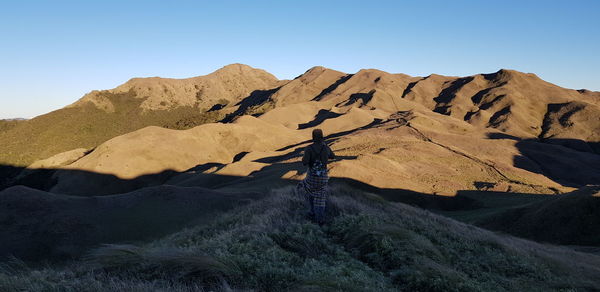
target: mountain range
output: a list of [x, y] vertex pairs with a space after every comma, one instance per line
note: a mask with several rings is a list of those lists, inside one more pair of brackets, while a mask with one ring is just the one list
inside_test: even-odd
[[[134, 78], [112, 90], [93, 91], [67, 107], [5, 128], [0, 133], [2, 141], [0, 163], [19, 167], [60, 166], [109, 174], [128, 179], [169, 170], [183, 171], [203, 163], [242, 164], [248, 159], [232, 160], [241, 152], [273, 151], [288, 155], [290, 151], [275, 151], [282, 147], [308, 140], [308, 130], [319, 126], [329, 135], [337, 135], [337, 151], [357, 158], [333, 163], [333, 173], [352, 177], [379, 187], [399, 187], [431, 193], [449, 193], [474, 186], [476, 180], [491, 183], [499, 189], [533, 192], [557, 191], [564, 187], [575, 187], [599, 180], [597, 156], [600, 150], [600, 93], [584, 90], [570, 90], [545, 82], [533, 74], [504, 69], [494, 73], [462, 77], [431, 76], [415, 77], [369, 69], [350, 74], [315, 66], [293, 80], [279, 80], [265, 71], [234, 63], [207, 75], [186, 79]], [[371, 177], [374, 165], [389, 165], [395, 178], [404, 178], [396, 184], [385, 176]], [[256, 161], [269, 154], [253, 154], [253, 166], [237, 166], [236, 175], [247, 175], [261, 167]], [[218, 140], [217, 131], [230, 138], [248, 134], [247, 142]], [[353, 137], [378, 135], [377, 145]], [[254, 146], [264, 139], [274, 139], [282, 143], [267, 143], [262, 147]], [[439, 179], [424, 179], [432, 170], [437, 170]], [[441, 157], [449, 157], [452, 162], [434, 166]], [[193, 137], [209, 137], [215, 141], [188, 141]], [[176, 132], [150, 126], [189, 131]], [[54, 161], [66, 155], [71, 159]], [[176, 144], [160, 142], [171, 139]], [[216, 152], [212, 157], [203, 151]], [[177, 141], [186, 141], [176, 148]]]
[[[469, 240], [491, 246], [490, 257], [533, 257], [530, 262], [545, 268], [547, 260], [564, 270], [573, 268], [572, 258], [590, 258], [580, 262], [583, 274], [568, 272], [548, 288], [572, 287], [600, 289], [600, 283], [593, 279], [600, 259], [594, 252], [599, 245], [600, 209], [600, 92], [567, 89], [544, 81], [534, 74], [502, 69], [496, 72], [462, 77], [435, 75], [416, 77], [370, 69], [347, 73], [315, 66], [292, 80], [280, 80], [263, 70], [233, 63], [205, 76], [184, 79], [134, 78], [113, 89], [90, 92], [69, 106], [28, 120], [0, 121], [0, 237], [8, 239], [0, 247], [0, 257], [11, 254], [30, 259], [77, 259], [99, 243], [146, 242], [169, 235], [157, 245], [184, 241], [195, 247], [203, 246], [217, 253], [218, 249], [206, 242], [197, 245], [195, 232], [217, 237], [213, 230], [238, 230], [223, 212], [251, 212], [248, 220], [238, 224], [259, 230], [285, 250], [300, 254], [306, 265], [313, 256], [302, 239], [302, 232], [310, 232], [316, 242], [330, 241], [356, 261], [384, 274], [393, 287], [414, 288], [419, 276], [396, 265], [372, 261], [386, 255], [379, 247], [361, 245], [360, 240], [381, 244], [387, 240], [431, 248], [431, 255], [417, 258], [427, 262], [428, 271], [452, 276], [465, 286], [472, 279], [479, 290], [498, 285], [529, 290], [528, 283], [542, 283], [542, 275], [524, 268], [532, 277], [522, 280], [516, 265], [508, 264], [507, 272], [489, 282], [461, 267], [453, 266], [446, 251], [454, 241], [438, 241], [426, 230], [437, 224], [451, 227], [442, 234], [450, 238], [472, 227], [476, 231], [455, 242], [461, 242], [460, 251], [479, 254], [480, 250], [467, 246]], [[299, 162], [315, 128], [320, 128], [337, 158], [329, 164], [333, 195], [333, 225], [322, 234], [301, 222], [290, 187], [305, 176], [306, 168]], [[281, 218], [289, 219], [297, 229], [289, 230], [270, 215], [253, 213], [259, 201], [270, 205], [283, 204]], [[481, 227], [533, 240], [575, 246], [546, 248], [530, 241], [486, 233]], [[344, 236], [345, 225], [359, 224], [365, 234]], [[357, 211], [376, 217], [376, 229], [370, 230]], [[492, 259], [478, 256], [471, 260], [497, 265]], [[231, 280], [236, 272], [218, 270], [218, 274]], [[119, 252], [119, 245], [95, 252]], [[542, 249], [545, 257], [540, 260], [532, 249]], [[143, 252], [128, 246], [125, 255]], [[251, 219], [271, 221], [254, 226]], [[403, 218], [406, 223], [393, 223], [391, 218]], [[150, 222], [156, 229], [144, 227], [143, 221]], [[428, 210], [415, 211], [407, 204]], [[237, 261], [238, 269], [250, 268]], [[413, 280], [397, 279], [402, 274]]]

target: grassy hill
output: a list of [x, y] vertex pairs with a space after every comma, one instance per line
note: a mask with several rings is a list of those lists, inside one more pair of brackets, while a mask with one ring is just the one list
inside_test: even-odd
[[205, 76], [182, 79], [154, 78], [134, 78], [114, 89], [91, 92], [70, 106], [26, 121], [0, 121], [0, 163], [23, 166], [58, 153], [82, 147], [91, 148], [113, 137], [151, 125], [180, 129], [188, 128], [208, 122], [229, 121], [243, 114], [257, 115], [288, 105], [318, 102], [318, 107], [366, 107], [392, 112], [423, 107], [431, 112], [444, 114], [480, 128], [494, 128], [519, 138], [533, 138], [575, 140], [575, 149], [593, 152], [598, 140], [600, 101], [598, 92], [569, 90], [546, 82], [534, 75], [510, 70], [501, 70], [495, 73], [460, 77], [447, 77], [436, 75], [420, 78], [374, 70], [361, 70], [355, 74], [348, 74], [320, 67], [312, 68], [294, 80], [279, 80], [265, 71], [238, 64], [232, 64]]
[[0, 120], [0, 133], [5, 132], [13, 128], [21, 123], [25, 122], [25, 120]]
[[[254, 93], [278, 87], [283, 82], [265, 71], [240, 64], [231, 64], [207, 75], [183, 79], [160, 78], [156, 77], [132, 79], [114, 89], [90, 92], [74, 103], [66, 107], [26, 121], [0, 121], [0, 165], [25, 166], [37, 160], [47, 158], [56, 154], [78, 148], [92, 148], [111, 138], [149, 126], [157, 126], [174, 129], [186, 129], [209, 122], [215, 122], [225, 118], [224, 107], [240, 103]], [[237, 110], [235, 115], [230, 115], [229, 120], [246, 113], [255, 114], [269, 110], [255, 103], [245, 102], [246, 107]]]
[[15, 260], [5, 262], [0, 269], [0, 290], [7, 291], [146, 291], [150, 290], [173, 291], [227, 291], [242, 289], [265, 291], [577, 291], [592, 291], [600, 289], [600, 257], [576, 252], [566, 248], [540, 244], [507, 236], [500, 235], [399, 203], [392, 203], [371, 195], [343, 187], [334, 189], [330, 202], [328, 224], [322, 228], [306, 220], [303, 200], [295, 196], [291, 188], [278, 189], [265, 198], [218, 215], [211, 222], [197, 225], [174, 233], [159, 240], [145, 243], [108, 245], [95, 249], [82, 259], [55, 266], [34, 266]]
[[[600, 208], [600, 186], [588, 185], [568, 193], [556, 195], [547, 195], [483, 191], [460, 191], [456, 197], [447, 199], [456, 203], [456, 208], [444, 210], [432, 207], [432, 211], [451, 218], [488, 229], [498, 231], [541, 242], [548, 242], [556, 244], [584, 246], [600, 246], [600, 237], [597, 232], [600, 226], [600, 218], [597, 213]], [[470, 204], [462, 204], [458, 202], [469, 202]]]
[[92, 148], [111, 138], [143, 128], [151, 125], [174, 129], [185, 129], [209, 122], [216, 122], [225, 116], [218, 111], [207, 112], [193, 107], [177, 107], [170, 110], [145, 111], [139, 106], [145, 99], [135, 98], [136, 93], [132, 90], [125, 93], [114, 94], [106, 91], [99, 93], [111, 101], [115, 108], [115, 112], [107, 112], [97, 108], [91, 103], [83, 106], [63, 108], [37, 117], [27, 121], [7, 122], [0, 124], [0, 158], [0, 164], [20, 166], [26, 166], [37, 160], [46, 158], [58, 153], [78, 148]]
[[510, 233], [522, 237], [526, 237], [538, 241], [572, 245], [585, 245], [596, 246], [600, 245], [600, 235], [598, 231], [600, 227], [600, 217], [596, 214], [600, 208], [600, 186], [588, 186], [570, 193], [554, 196], [549, 196], [543, 200], [514, 207], [479, 220], [475, 223], [486, 228]]
[[54, 194], [21, 186], [10, 188], [0, 193], [0, 260], [12, 255], [27, 261], [62, 260], [80, 256], [90, 248], [102, 243], [126, 242], [155, 239], [172, 233], [186, 226], [192, 226], [208, 222], [217, 214], [265, 196], [261, 193], [245, 192], [226, 193], [202, 188], [190, 188], [170, 186], [145, 187], [125, 194], [95, 197], [82, 197]]

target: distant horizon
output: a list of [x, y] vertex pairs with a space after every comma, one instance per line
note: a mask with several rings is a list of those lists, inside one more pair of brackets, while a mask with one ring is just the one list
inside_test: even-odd
[[502, 68], [537, 74], [543, 80], [565, 88], [600, 91], [600, 7], [598, 1], [575, 1], [532, 2], [509, 1], [494, 3], [475, 1], [432, 1], [425, 3], [386, 1], [367, 3], [359, 1], [316, 1], [290, 2], [233, 0], [222, 2], [181, 1], [175, 5], [161, 1], [93, 2], [61, 0], [50, 2], [17, 2], [4, 4], [0, 12], [0, 31], [4, 37], [0, 50], [0, 119], [31, 118], [63, 107], [74, 102], [90, 91], [110, 89], [136, 77], [186, 78], [205, 75], [231, 63], [240, 63], [265, 70], [280, 79], [292, 79], [314, 66], [321, 66], [349, 73], [368, 68], [414, 76], [440, 75], [463, 76], [495, 72]]

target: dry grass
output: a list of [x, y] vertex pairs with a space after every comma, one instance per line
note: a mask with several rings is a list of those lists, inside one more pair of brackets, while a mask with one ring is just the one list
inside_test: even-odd
[[0, 164], [22, 166], [26, 166], [37, 160], [47, 158], [55, 154], [78, 148], [92, 148], [114, 137], [128, 133], [149, 126], [157, 126], [174, 129], [188, 129], [206, 123], [216, 122], [222, 118], [223, 114], [218, 111], [208, 112], [191, 107], [179, 107], [169, 110], [148, 111], [144, 112], [140, 106], [144, 99], [137, 98], [134, 90], [128, 92], [116, 94], [105, 92], [101, 93], [115, 105], [115, 112], [108, 113], [91, 105], [75, 108], [63, 108], [37, 117], [30, 120], [14, 122], [10, 127], [4, 122], [0, 123], [0, 140], [7, 142], [0, 144]]

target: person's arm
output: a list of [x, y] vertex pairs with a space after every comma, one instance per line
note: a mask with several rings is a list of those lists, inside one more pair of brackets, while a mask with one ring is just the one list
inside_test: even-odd
[[328, 158], [330, 159], [334, 159], [335, 158], [335, 154], [334, 153], [329, 146], [327, 146], [328, 148], [329, 154]]
[[302, 160], [302, 164], [306, 166], [307, 165], [309, 164], [310, 158], [310, 151], [308, 151], [308, 147], [307, 146], [304, 150], [304, 154]]

